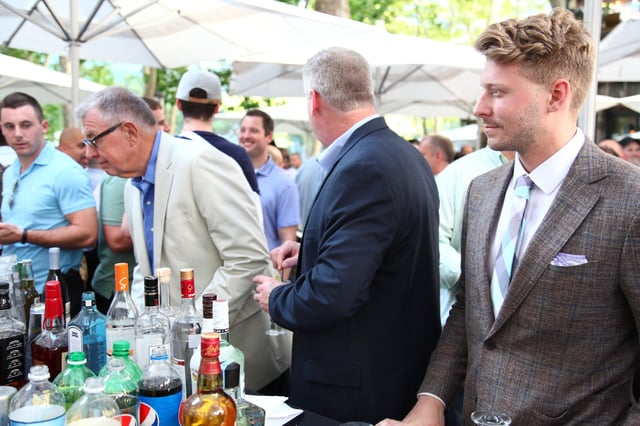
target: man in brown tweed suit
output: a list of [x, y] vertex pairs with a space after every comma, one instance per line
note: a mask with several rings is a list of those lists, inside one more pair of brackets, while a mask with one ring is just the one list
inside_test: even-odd
[[[490, 147], [497, 150], [515, 150], [515, 161], [476, 178], [469, 187], [462, 238], [462, 287], [419, 391], [418, 402], [402, 422], [409, 425], [443, 425], [445, 407], [452, 402], [459, 389], [464, 385], [464, 421], [469, 425], [472, 411], [489, 410], [507, 413], [515, 425], [603, 425], [640, 424], [640, 409], [631, 396], [632, 379], [639, 362], [638, 327], [640, 320], [640, 170], [599, 150], [576, 126], [577, 117], [589, 87], [594, 65], [594, 48], [588, 34], [567, 10], [555, 9], [548, 15], [536, 15], [522, 21], [510, 20], [489, 26], [475, 45], [488, 59], [481, 80], [484, 91], [474, 112], [484, 123]], [[506, 288], [496, 287], [496, 265], [501, 253], [517, 179], [524, 174], [533, 182], [526, 211], [524, 231], [515, 250], [516, 261]], [[384, 426], [398, 422], [385, 419]]]

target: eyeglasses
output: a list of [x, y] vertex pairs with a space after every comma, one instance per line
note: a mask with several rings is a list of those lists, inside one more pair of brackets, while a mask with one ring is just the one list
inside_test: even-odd
[[86, 138], [82, 140], [83, 144], [86, 146], [90, 146], [97, 150], [98, 146], [97, 142], [99, 139], [104, 137], [108, 135], [114, 131], [121, 126], [124, 122], [125, 121], [122, 121], [100, 133], [96, 136], [92, 138]]
[[10, 210], [11, 210], [14, 204], [15, 196], [16, 195], [19, 182], [19, 180], [21, 179], [17, 178], [13, 186], [12, 191], [9, 198], [8, 205]]

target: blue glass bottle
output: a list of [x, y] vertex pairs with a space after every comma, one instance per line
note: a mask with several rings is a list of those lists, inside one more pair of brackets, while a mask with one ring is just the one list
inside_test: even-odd
[[106, 316], [101, 313], [96, 309], [95, 302], [95, 295], [93, 291], [89, 291], [82, 294], [83, 306], [81, 310], [70, 322], [67, 329], [69, 352], [84, 352], [87, 359], [87, 367], [97, 375], [106, 363]]

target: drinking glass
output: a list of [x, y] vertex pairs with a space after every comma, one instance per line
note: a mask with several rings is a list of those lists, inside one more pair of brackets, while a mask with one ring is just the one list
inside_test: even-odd
[[[283, 328], [276, 323], [271, 319], [270, 320], [270, 324], [269, 329], [266, 330], [265, 334], [276, 337], [277, 336], [285, 335], [287, 332], [287, 330]], [[288, 280], [283, 282], [283, 284], [287, 284], [291, 282], [292, 281]]]
[[486, 426], [509, 426], [511, 423], [511, 418], [507, 414], [499, 412], [486, 410], [487, 411], [476, 411], [471, 414], [471, 419], [475, 425]]

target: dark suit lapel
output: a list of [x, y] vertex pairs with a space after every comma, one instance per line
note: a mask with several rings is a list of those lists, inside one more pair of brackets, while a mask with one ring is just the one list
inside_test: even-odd
[[606, 164], [603, 158], [595, 153], [593, 143], [588, 140], [578, 155], [540, 227], [533, 237], [514, 275], [507, 295], [492, 330], [493, 333], [502, 326], [516, 310], [526, 297], [555, 256], [566, 244], [595, 205], [600, 197], [597, 186], [591, 184], [606, 176]]

